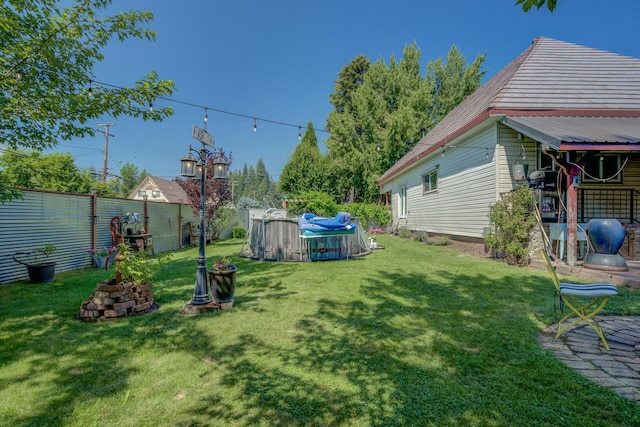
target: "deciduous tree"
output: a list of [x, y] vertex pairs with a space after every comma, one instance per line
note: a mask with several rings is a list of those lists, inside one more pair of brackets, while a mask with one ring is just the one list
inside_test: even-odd
[[518, 5], [522, 5], [522, 9], [527, 12], [534, 6], [539, 9], [546, 3], [549, 11], [553, 12], [557, 5], [557, 0], [517, 0], [515, 4]]
[[[205, 181], [205, 222], [208, 230], [214, 230], [215, 223], [224, 212], [220, 209], [231, 202], [231, 190], [228, 179], [222, 179], [214, 178], [213, 174], [214, 160], [212, 156], [207, 159], [207, 173]], [[176, 181], [187, 193], [189, 205], [191, 206], [194, 215], [199, 216], [201, 200], [200, 196], [201, 192], [201, 184], [199, 179], [185, 178], [180, 178]], [[231, 166], [231, 155], [227, 156], [221, 151], [222, 156]]]
[[[151, 108], [157, 97], [171, 94], [175, 88], [173, 82], [159, 79], [157, 73], [152, 71], [128, 88], [97, 83], [93, 71], [94, 65], [105, 58], [101, 51], [113, 38], [122, 41], [131, 38], [155, 40], [155, 32], [142, 27], [154, 18], [150, 11], [128, 11], [109, 16], [107, 10], [114, 0], [9, 0], [0, 7], [0, 110], [0, 140], [10, 148], [24, 147], [36, 150], [53, 147], [61, 140], [95, 135], [95, 120], [105, 115], [115, 118], [123, 115], [150, 120], [162, 120], [173, 112], [171, 108]], [[11, 198], [12, 194], [7, 192], [7, 183], [0, 182], [0, 201]]]

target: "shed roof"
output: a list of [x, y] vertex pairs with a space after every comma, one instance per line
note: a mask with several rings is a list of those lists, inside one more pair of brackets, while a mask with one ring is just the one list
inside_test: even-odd
[[525, 116], [640, 117], [640, 59], [625, 56], [539, 36], [531, 45], [476, 91], [457, 106], [404, 156], [382, 175], [377, 183], [382, 184], [430, 153], [491, 118], [496, 119], [506, 116]]
[[569, 117], [547, 116], [533, 116], [511, 117], [507, 116], [501, 121], [506, 125], [536, 140], [550, 145], [553, 149], [562, 151], [595, 149], [636, 150], [640, 149], [640, 117]]

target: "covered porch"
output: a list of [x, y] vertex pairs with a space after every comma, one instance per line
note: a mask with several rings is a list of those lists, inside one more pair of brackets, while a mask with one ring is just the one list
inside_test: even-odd
[[620, 251], [629, 266], [628, 278], [637, 280], [636, 261], [640, 256], [640, 230], [640, 111], [584, 111], [585, 115], [559, 116], [534, 115], [530, 112], [525, 116], [508, 115], [501, 120], [503, 124], [536, 141], [540, 155], [536, 172], [537, 183], [529, 174], [529, 184], [538, 189], [539, 201], [547, 233], [556, 243], [556, 256], [564, 261], [574, 275], [583, 269], [590, 273], [593, 269], [580, 266], [580, 260], [585, 254], [584, 248], [587, 240], [586, 225], [591, 219], [616, 219], [624, 226], [627, 233], [624, 244]]

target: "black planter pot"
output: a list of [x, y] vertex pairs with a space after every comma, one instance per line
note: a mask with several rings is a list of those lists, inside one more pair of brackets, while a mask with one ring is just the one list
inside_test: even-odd
[[230, 265], [230, 270], [219, 271], [209, 270], [210, 285], [213, 298], [216, 303], [224, 303], [233, 301], [234, 291], [235, 293], [237, 267]]
[[38, 265], [27, 265], [28, 272], [31, 283], [48, 283], [52, 282], [55, 274], [55, 270], [56, 262], [49, 262]]

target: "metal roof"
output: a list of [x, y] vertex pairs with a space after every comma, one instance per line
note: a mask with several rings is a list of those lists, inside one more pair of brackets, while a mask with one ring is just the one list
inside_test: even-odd
[[556, 150], [598, 149], [603, 150], [640, 150], [640, 117], [573, 117], [551, 116], [523, 116], [509, 117], [503, 117], [502, 123], [511, 128], [538, 141], [548, 144]]
[[[406, 154], [380, 177], [377, 183], [382, 184], [436, 150], [471, 130], [476, 126], [489, 120], [498, 120], [505, 116], [527, 116], [608, 117], [640, 117], [640, 59], [543, 37], [539, 37], [524, 51], [455, 108]], [[618, 131], [612, 129], [606, 132], [616, 135], [616, 140], [625, 136], [637, 137], [637, 132]], [[622, 122], [629, 126], [639, 126], [637, 121]], [[611, 120], [602, 120], [608, 123], [616, 122]], [[532, 133], [521, 132], [533, 137]], [[632, 143], [623, 139], [619, 142]], [[604, 142], [606, 138], [597, 136]], [[592, 136], [600, 135], [592, 132]]]

